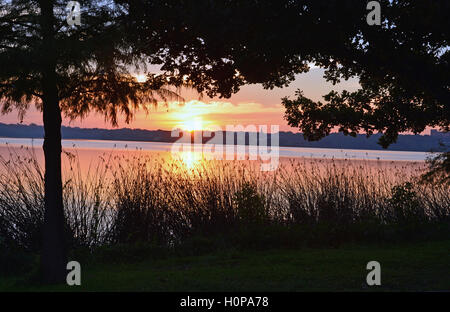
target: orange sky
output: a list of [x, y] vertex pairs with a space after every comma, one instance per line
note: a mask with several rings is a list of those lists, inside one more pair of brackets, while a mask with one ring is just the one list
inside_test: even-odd
[[[196, 92], [184, 89], [181, 94], [186, 101], [184, 105], [170, 102], [168, 108], [162, 107], [153, 111], [147, 115], [143, 112], [139, 112], [131, 123], [127, 125], [123, 121], [119, 122], [119, 127], [137, 128], [153, 130], [157, 129], [170, 130], [175, 127], [181, 127], [189, 129], [204, 128], [213, 125], [224, 127], [228, 125], [247, 125], [251, 124], [258, 125], [279, 125], [281, 131], [297, 131], [289, 126], [283, 118], [284, 111], [280, 99], [285, 96], [293, 97], [296, 89], [302, 89], [305, 95], [315, 100], [322, 100], [321, 96], [333, 89], [339, 91], [343, 89], [354, 90], [358, 87], [357, 79], [353, 79], [334, 86], [323, 78], [323, 70], [314, 67], [309, 73], [297, 76], [295, 81], [287, 88], [269, 90], [265, 90], [259, 85], [251, 85], [242, 87], [240, 91], [229, 99], [210, 99], [205, 95], [201, 100]], [[64, 125], [76, 126], [87, 128], [112, 128], [109, 124], [105, 123], [103, 117], [93, 113], [84, 120], [64, 121]], [[41, 113], [32, 108], [23, 119], [24, 124], [34, 123], [42, 124]], [[17, 112], [5, 115], [0, 115], [0, 122], [7, 123], [18, 123]]]

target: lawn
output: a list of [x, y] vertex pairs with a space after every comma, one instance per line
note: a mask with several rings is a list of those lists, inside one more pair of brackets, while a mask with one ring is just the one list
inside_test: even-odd
[[[163, 259], [134, 262], [130, 261], [119, 263], [102, 263], [95, 261], [82, 266], [82, 285], [69, 287], [65, 285], [43, 287], [18, 277], [0, 280], [0, 291], [186, 291], [373, 291], [439, 291], [450, 290], [450, 241], [436, 241], [395, 245], [361, 246], [346, 246], [335, 249], [312, 249], [249, 251], [227, 250], [204, 255], [187, 257], [173, 256]], [[371, 259], [381, 263], [381, 286], [368, 287], [365, 282], [367, 273], [366, 265]]]

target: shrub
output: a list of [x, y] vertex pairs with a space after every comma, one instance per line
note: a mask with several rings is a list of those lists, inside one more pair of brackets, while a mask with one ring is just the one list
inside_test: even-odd
[[392, 220], [399, 223], [412, 222], [418, 222], [426, 220], [426, 215], [424, 210], [420, 202], [416, 192], [413, 190], [413, 186], [410, 182], [406, 182], [405, 184], [399, 185], [393, 187], [392, 192], [391, 198], [389, 199], [389, 203], [391, 207], [393, 215], [392, 216]]
[[240, 221], [245, 224], [261, 224], [265, 222], [268, 218], [265, 208], [265, 200], [263, 195], [258, 194], [257, 190], [255, 185], [250, 183], [246, 182], [239, 191], [234, 194], [233, 200], [236, 207], [237, 215]]
[[6, 246], [4, 239], [0, 235], [0, 276], [6, 276], [24, 272], [30, 274], [32, 273], [35, 267], [36, 261], [36, 257], [32, 254], [30, 252], [26, 252], [22, 249], [18, 248], [14, 248]]

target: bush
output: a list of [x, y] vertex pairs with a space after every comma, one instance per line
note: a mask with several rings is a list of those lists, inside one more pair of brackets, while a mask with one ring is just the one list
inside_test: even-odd
[[24, 273], [27, 275], [32, 274], [32, 273], [36, 266], [36, 258], [33, 254], [17, 248], [11, 248], [7, 247], [4, 243], [4, 239], [0, 236], [0, 276], [7, 276], [19, 273]]
[[413, 185], [409, 182], [405, 182], [407, 183], [393, 187], [391, 197], [388, 202], [391, 206], [392, 212], [392, 220], [399, 223], [416, 222], [426, 221], [426, 216], [423, 205], [421, 206], [417, 193], [413, 189]]
[[236, 207], [237, 215], [240, 221], [245, 224], [261, 224], [265, 222], [268, 218], [265, 208], [265, 201], [264, 196], [258, 194], [257, 190], [255, 185], [250, 183], [246, 182], [239, 191], [234, 194], [233, 200]]

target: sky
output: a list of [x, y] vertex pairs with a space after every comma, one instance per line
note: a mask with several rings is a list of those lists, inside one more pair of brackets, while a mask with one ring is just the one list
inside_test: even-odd
[[[260, 85], [251, 85], [243, 86], [240, 91], [228, 99], [210, 98], [205, 95], [201, 98], [194, 90], [182, 90], [181, 95], [185, 100], [185, 104], [175, 103], [169, 103], [168, 107], [161, 107], [154, 109], [148, 114], [142, 111], [137, 113], [132, 123], [126, 124], [123, 120], [119, 120], [119, 128], [125, 127], [129, 128], [155, 130], [159, 129], [166, 130], [171, 130], [178, 127], [183, 129], [192, 130], [204, 129], [213, 126], [218, 126], [224, 129], [226, 125], [267, 125], [270, 129], [270, 125], [278, 125], [281, 131], [297, 131], [297, 129], [290, 127], [284, 119], [284, 110], [281, 104], [281, 98], [286, 96], [294, 98], [296, 89], [301, 89], [305, 96], [315, 100], [323, 100], [322, 96], [333, 90], [340, 91], [344, 89], [351, 91], [356, 90], [359, 86], [357, 79], [351, 79], [336, 85], [327, 82], [323, 77], [323, 69], [312, 67], [308, 73], [298, 75], [289, 87], [266, 90]], [[83, 120], [77, 119], [73, 121], [64, 120], [63, 124], [67, 126], [89, 128], [112, 128], [100, 114], [92, 113]], [[33, 107], [28, 111], [23, 120], [24, 124], [42, 124], [42, 114]], [[0, 123], [19, 123], [17, 112], [13, 112], [6, 115], [0, 115]]]

